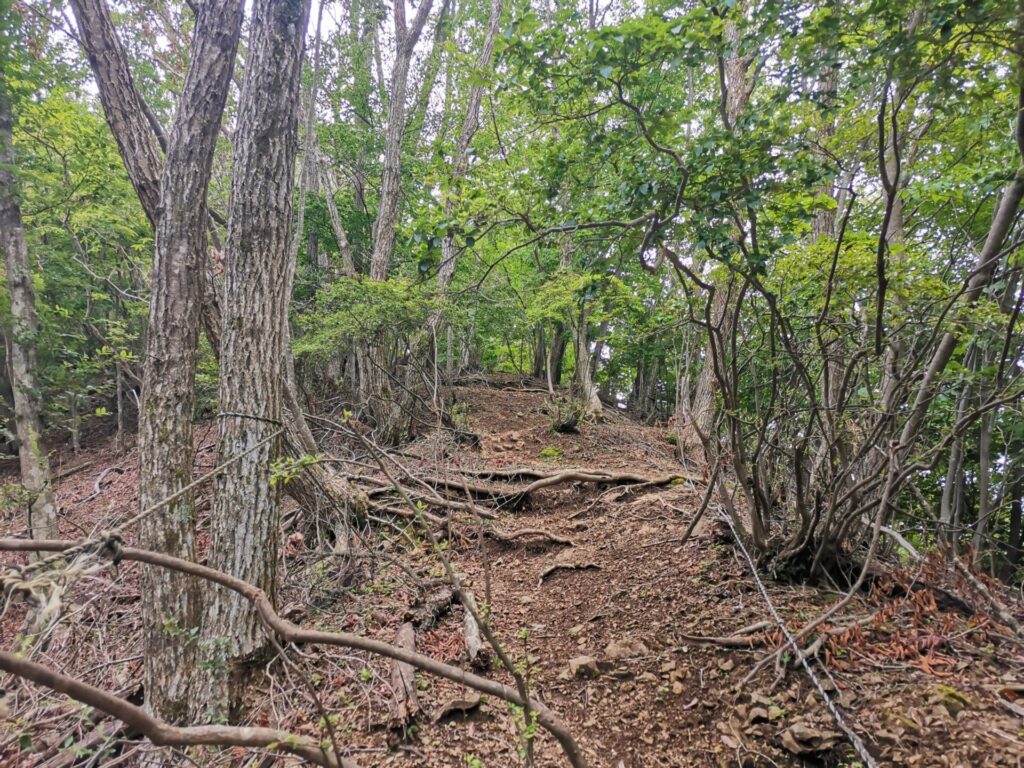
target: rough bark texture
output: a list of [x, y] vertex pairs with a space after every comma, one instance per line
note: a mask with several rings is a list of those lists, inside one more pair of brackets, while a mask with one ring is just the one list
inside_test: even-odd
[[[79, 20], [80, 39], [90, 60], [105, 62], [103, 67], [94, 66], [93, 72], [102, 91], [108, 95], [105, 104], [107, 120], [122, 150], [122, 157], [131, 177], [157, 180], [135, 187], [141, 202], [154, 226], [159, 216], [159, 200], [144, 192], [148, 189], [159, 189], [159, 156], [147, 154], [146, 147], [156, 152], [155, 143], [143, 144], [138, 154], [124, 154], [125, 149], [137, 145], [126, 132], [138, 130], [135, 123], [119, 119], [119, 115], [133, 116], [136, 104], [145, 112], [145, 106], [131, 81], [124, 50], [117, 38], [104, 0], [83, 0], [74, 7]], [[343, 477], [322, 465], [313, 465], [289, 483], [287, 490], [306, 510], [316, 510], [325, 500], [329, 506], [362, 508], [363, 500], [348, 492], [349, 486]], [[317, 452], [316, 444], [303, 418], [303, 410], [292, 379], [285, 370], [285, 388], [289, 413], [287, 441], [292, 452], [312, 454]], [[222, 322], [219, 295], [212, 272], [211, 263], [208, 259], [203, 275], [201, 310], [203, 326], [215, 356], [219, 357]], [[112, 76], [121, 72], [126, 73], [122, 78]], [[113, 57], [120, 57], [120, 63], [113, 61]]]
[[7, 351], [11, 373], [16, 431], [19, 443], [21, 482], [26, 494], [27, 526], [32, 538], [45, 539], [57, 536], [57, 518], [50, 478], [49, 462], [42, 439], [39, 390], [36, 379], [36, 341], [39, 331], [39, 324], [17, 187], [13, 141], [13, 115], [5, 75], [0, 70], [0, 246], [4, 253], [12, 324]]
[[[209, 564], [258, 587], [274, 599], [278, 528], [278, 488], [271, 483], [271, 463], [281, 448], [276, 441], [266, 441], [281, 426], [283, 410], [283, 376], [286, 354], [285, 314], [292, 289], [289, 253], [300, 78], [309, 0], [261, 0], [254, 4], [247, 65], [234, 144], [232, 191], [225, 268], [225, 300], [221, 356], [219, 461], [246, 453], [215, 479]], [[224, 638], [220, 645], [230, 666], [255, 653], [267, 642], [258, 617], [244, 598], [229, 592], [212, 601], [208, 613], [209, 638]], [[222, 690], [233, 699], [232, 685]]]
[[160, 182], [162, 165], [157, 138], [146, 115], [146, 110], [133, 81], [126, 52], [116, 33], [106, 0], [71, 0], [79, 32], [79, 37], [95, 77], [102, 106], [130, 178], [144, 210], [154, 228], [157, 222], [160, 199]]
[[[207, 212], [206, 195], [215, 143], [231, 77], [242, 19], [242, 4], [236, 0], [213, 0], [203, 5], [197, 17], [190, 67], [168, 144], [162, 176], [154, 136], [128, 70], [126, 57], [103, 0], [76, 0], [73, 4], [83, 44], [98, 84], [106, 115], [141, 201], [156, 229], [156, 239], [140, 424], [140, 504], [144, 509], [178, 491], [191, 480], [193, 390], [205, 264]], [[146, 571], [143, 576], [143, 606], [146, 704], [155, 715], [174, 723], [200, 715], [195, 673], [197, 647], [190, 636], [202, 619], [201, 594], [195, 582], [174, 573]], [[187, 494], [143, 522], [140, 536], [147, 547], [187, 559], [195, 557], [194, 509]]]

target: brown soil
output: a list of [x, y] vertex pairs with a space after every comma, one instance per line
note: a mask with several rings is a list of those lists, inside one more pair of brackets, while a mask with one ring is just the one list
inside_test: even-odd
[[[489, 592], [494, 627], [529, 676], [533, 692], [567, 720], [594, 767], [859, 765], [802, 668], [766, 669], [745, 685], [740, 681], [781, 639], [775, 626], [750, 634], [752, 649], [695, 643], [693, 636], [726, 636], [771, 616], [744, 560], [720, 523], [705, 525], [683, 546], [678, 541], [705, 489], [685, 483], [659, 488], [560, 486], [538, 492], [527, 507], [502, 513], [501, 529], [541, 528], [573, 542], [572, 547], [527, 538], [513, 545], [479, 538], [475, 530], [459, 530], [451, 545], [452, 559], [480, 601]], [[826, 643], [815, 665], [833, 699], [882, 764], [917, 766], [1017, 766], [1024, 758], [1023, 706], [1013, 701], [1024, 692], [1023, 647], [1010, 630], [993, 622], [977, 595], [935, 559], [879, 578], [832, 626], [875, 617]], [[311, 680], [325, 709], [337, 714], [336, 737], [363, 766], [521, 766], [516, 714], [495, 699], [435, 722], [432, 715], [465, 693], [453, 684], [418, 675], [421, 715], [409, 734], [388, 733], [389, 662], [335, 649], [303, 648], [290, 668], [271, 663], [253, 686], [248, 721], [321, 738], [325, 733], [318, 706], [306, 693], [300, 674]], [[480, 385], [457, 391], [468, 428], [482, 438], [477, 448], [425, 436], [397, 456], [408, 468], [435, 475], [482, 467], [590, 467], [654, 475], [678, 470], [668, 432], [613, 414], [573, 435], [552, 434], [543, 392]], [[381, 555], [400, 557], [428, 580], [442, 575], [436, 559], [420, 538], [416, 550], [388, 531], [356, 560], [333, 555], [315, 546], [317, 526], [311, 522], [302, 537], [289, 530], [282, 554], [282, 609], [306, 625], [357, 631], [391, 641], [417, 595], [412, 582]], [[139, 694], [138, 591], [134, 566], [123, 566], [118, 577], [101, 574], [75, 587], [70, 596], [72, 620], [56, 632], [40, 660], [126, 696]], [[8, 681], [13, 714], [0, 729], [0, 765], [68, 765], [69, 750], [85, 741], [94, 725], [66, 700]], [[125, 519], [134, 509], [135, 457], [102, 445], [62, 466], [88, 461], [91, 466], [59, 482], [64, 534], [74, 538]], [[839, 598], [837, 591], [766, 581], [770, 598], [790, 627], [797, 628]], [[461, 608], [456, 607], [416, 636], [417, 649], [447, 662], [464, 663]], [[295, 765], [292, 758], [263, 763], [250, 752], [239, 750], [193, 754], [196, 765]], [[554, 741], [542, 733], [534, 746], [536, 766], [564, 765]], [[197, 438], [197, 475], [213, 466], [212, 433], [205, 425]], [[3, 618], [3, 647], [11, 648], [25, 615], [17, 604]], [[148, 746], [112, 741], [108, 745], [131, 766]], [[570, 660], [590, 656], [597, 668], [570, 675]], [[99, 494], [88, 499], [101, 472], [113, 465]], [[16, 530], [14, 510], [3, 518], [4, 531]], [[510, 678], [494, 666], [486, 673], [504, 681]], [[582, 566], [542, 573], [554, 564]]]

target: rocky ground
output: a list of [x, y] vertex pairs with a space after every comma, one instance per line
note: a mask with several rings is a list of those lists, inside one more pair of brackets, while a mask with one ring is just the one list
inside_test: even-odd
[[[467, 583], [489, 607], [497, 634], [526, 675], [535, 694], [566, 719], [595, 767], [862, 765], [802, 667], [769, 665], [747, 680], [753, 666], [779, 645], [782, 636], [741, 552], [714, 516], [685, 543], [679, 542], [703, 494], [700, 466], [690, 466], [691, 479], [662, 486], [567, 484], [536, 491], [527, 505], [502, 510], [498, 525], [504, 533], [538, 530], [503, 542], [473, 527], [454, 529], [446, 549]], [[1024, 748], [1024, 652], [1013, 632], [992, 620], [978, 593], [933, 559], [880, 576], [833, 622], [813, 664], [827, 694], [881, 764], [917, 766], [1020, 766]], [[524, 764], [518, 714], [500, 701], [473, 696], [455, 684], [416, 674], [418, 716], [404, 729], [394, 727], [390, 663], [351, 651], [306, 647], [295, 650], [288, 665], [271, 661], [253, 683], [247, 720], [321, 738], [326, 735], [323, 711], [329, 712], [336, 738], [361, 765], [500, 767]], [[441, 566], [425, 540], [401, 524], [366, 530], [366, 546], [325, 548], [332, 521], [289, 514], [282, 546], [282, 612], [303, 625], [359, 632], [390, 641], [408, 619], [417, 623], [416, 650], [466, 667], [462, 607], [448, 607]], [[478, 446], [427, 435], [395, 455], [410, 472], [445, 478], [473, 469], [586, 467], [652, 476], [679, 471], [668, 432], [612, 413], [574, 434], [553, 434], [547, 394], [519, 383], [490, 381], [457, 390], [464, 426], [480, 438]], [[125, 564], [118, 573], [91, 575], [68, 594], [68, 621], [53, 632], [38, 660], [130, 698], [142, 694], [137, 569]], [[6, 680], [11, 713], [0, 727], [0, 766], [136, 765], [151, 747], [125, 739], [112, 724], [61, 697]], [[58, 489], [64, 533], [73, 538], [117, 523], [134, 511], [135, 457], [99, 441], [90, 451], [61, 460]], [[791, 629], [816, 616], [842, 595], [836, 590], [768, 581], [767, 595]], [[292, 765], [297, 761], [238, 749], [190, 754], [193, 765], [253, 766]], [[538, 767], [565, 764], [555, 742], [541, 732], [532, 748]], [[196, 475], [212, 468], [214, 434], [206, 424], [197, 435]], [[15, 603], [3, 615], [3, 647], [15, 645], [25, 609]], [[431, 587], [425, 597], [407, 575], [409, 568]], [[6, 533], [18, 529], [14, 509], [2, 519]], [[492, 662], [485, 674], [507, 681], [509, 677]], [[375, 471], [365, 460], [352, 472]]]

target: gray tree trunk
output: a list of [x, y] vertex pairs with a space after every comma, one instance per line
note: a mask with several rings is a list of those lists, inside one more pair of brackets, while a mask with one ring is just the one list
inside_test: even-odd
[[[309, 0], [259, 0], [254, 4], [249, 41], [249, 51], [234, 143], [232, 187], [225, 266], [225, 290], [219, 396], [220, 415], [219, 462], [244, 454], [215, 478], [209, 565], [255, 585], [274, 598], [279, 520], [279, 488], [271, 482], [271, 463], [279, 453], [281, 440], [268, 440], [281, 428], [283, 413], [283, 371], [286, 358], [285, 317], [291, 292], [290, 237], [300, 80]], [[209, 605], [207, 639], [223, 639], [218, 646], [225, 653], [229, 672], [222, 690], [232, 708], [239, 694], [234, 667], [258, 654], [267, 641], [257, 614], [247, 599], [223, 589]]]
[[[215, 145], [232, 73], [242, 20], [242, 4], [236, 0], [209, 0], [197, 15], [191, 60], [178, 110], [169, 138], [162, 175], [156, 176], [160, 158], [109, 13], [103, 0], [72, 0], [79, 31], [98, 82], [105, 112], [143, 206], [156, 228], [156, 239], [139, 430], [140, 452], [139, 500], [142, 509], [164, 500], [192, 481], [192, 421], [203, 274], [206, 268], [206, 196]], [[142, 577], [146, 695], [147, 705], [154, 714], [173, 723], [194, 720], [202, 714], [196, 670], [198, 660], [194, 634], [203, 621], [202, 591], [192, 578], [160, 569], [144, 569]], [[190, 495], [186, 494], [141, 523], [141, 541], [147, 548], [191, 560], [195, 558], [195, 513]], [[154, 178], [160, 203], [153, 204]]]
[[410, 27], [406, 25], [405, 0], [395, 0], [394, 5], [394, 19], [396, 46], [397, 50], [393, 67], [379, 206], [373, 229], [373, 247], [370, 275], [373, 280], [383, 280], [387, 278], [393, 256], [401, 190], [401, 159], [403, 139], [406, 125], [406, 105], [410, 62], [434, 0], [423, 0]]
[[4, 253], [12, 321], [11, 333], [7, 335], [16, 430], [19, 443], [21, 482], [25, 492], [26, 526], [33, 539], [58, 538], [57, 515], [53, 495], [48, 458], [42, 437], [40, 394], [37, 381], [36, 342], [39, 332], [39, 323], [35, 305], [35, 297], [15, 174], [16, 161], [13, 143], [13, 110], [5, 74], [0, 70], [0, 246]]
[[[115, 135], [130, 177], [141, 181], [136, 184], [136, 190], [150, 221], [156, 223], [160, 216], [159, 206], [148, 190], [159, 189], [161, 165], [155, 138], [148, 142], [138, 142], [129, 131], [138, 131], [141, 122], [128, 119], [144, 113], [146, 109], [131, 79], [124, 49], [118, 40], [105, 0], [76, 0], [73, 5], [80, 32], [79, 38], [93, 67], [93, 72], [101, 92], [108, 124]], [[306, 510], [316, 510], [323, 504], [340, 508], [353, 508], [358, 514], [366, 501], [352, 494], [346, 479], [324, 465], [313, 465], [290, 482], [287, 491]], [[317, 450], [315, 441], [304, 419], [302, 405], [292, 377], [289, 373], [291, 358], [289, 351], [289, 364], [284, 371], [286, 402], [290, 415], [287, 426], [287, 441], [291, 450], [300, 454], [314, 454]], [[212, 277], [210, 260], [206, 258], [202, 284], [201, 310], [204, 328], [215, 356], [219, 356], [222, 321], [218, 292]], [[221, 45], [231, 38], [222, 36]]]

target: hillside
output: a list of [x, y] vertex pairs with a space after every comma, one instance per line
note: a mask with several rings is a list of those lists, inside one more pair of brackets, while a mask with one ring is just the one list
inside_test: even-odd
[[[489, 592], [493, 627], [528, 679], [532, 692], [566, 720], [593, 766], [613, 768], [719, 765], [859, 765], [803, 668], [770, 665], [747, 681], [754, 664], [780, 643], [780, 633], [746, 562], [712, 503], [707, 520], [684, 545], [679, 542], [705, 492], [698, 470], [692, 479], [661, 485], [574, 482], [545, 487], [506, 507], [487, 526], [454, 528], [445, 549], [479, 601]], [[994, 620], [977, 591], [931, 560], [886, 571], [818, 636], [826, 638], [813, 663], [826, 691], [881, 764], [925, 766], [1018, 765], [1024, 754], [1017, 697], [1024, 692], [1022, 641]], [[394, 716], [391, 663], [353, 651], [304, 645], [258, 669], [247, 694], [246, 722], [325, 739], [324, 714], [328, 712], [340, 747], [363, 766], [508, 766], [520, 764], [514, 715], [505, 704], [432, 676], [414, 675], [419, 712], [403, 732]], [[280, 555], [280, 612], [305, 627], [345, 630], [392, 642], [407, 618], [415, 625], [416, 650], [467, 669], [462, 607], [454, 606], [437, 559], [423, 538], [398, 517], [372, 525], [381, 535], [344, 549], [326, 535], [327, 520], [301, 520], [286, 512]], [[433, 431], [393, 455], [414, 476], [463, 482], [483, 470], [587, 468], [654, 478], [679, 471], [667, 432], [611, 412], [573, 434], [552, 434], [548, 395], [516, 380], [492, 379], [456, 389], [458, 407], [479, 444], [459, 443]], [[85, 576], [66, 597], [67, 617], [40, 653], [49, 664], [137, 702], [141, 693], [137, 564]], [[112, 721], [27, 685], [11, 691], [14, 719], [2, 724], [0, 758], [5, 766], [137, 765], [148, 748]], [[120, 454], [103, 441], [55, 466], [62, 535], [71, 538], [113, 526], [135, 512], [136, 452]], [[842, 594], [832, 589], [765, 581], [768, 597], [793, 630], [828, 607]], [[290, 765], [295, 758], [264, 758], [237, 748], [192, 755], [200, 765]], [[211, 469], [211, 425], [198, 428], [195, 474]], [[536, 742], [536, 765], [563, 765], [559, 748], [543, 731]], [[5, 614], [3, 645], [11, 648], [25, 618], [24, 606], [15, 604]], [[348, 451], [356, 473], [380, 476], [369, 457], [339, 439], [336, 456]], [[199, 492], [201, 539], [208, 487]], [[508, 680], [493, 663], [485, 675]]]

